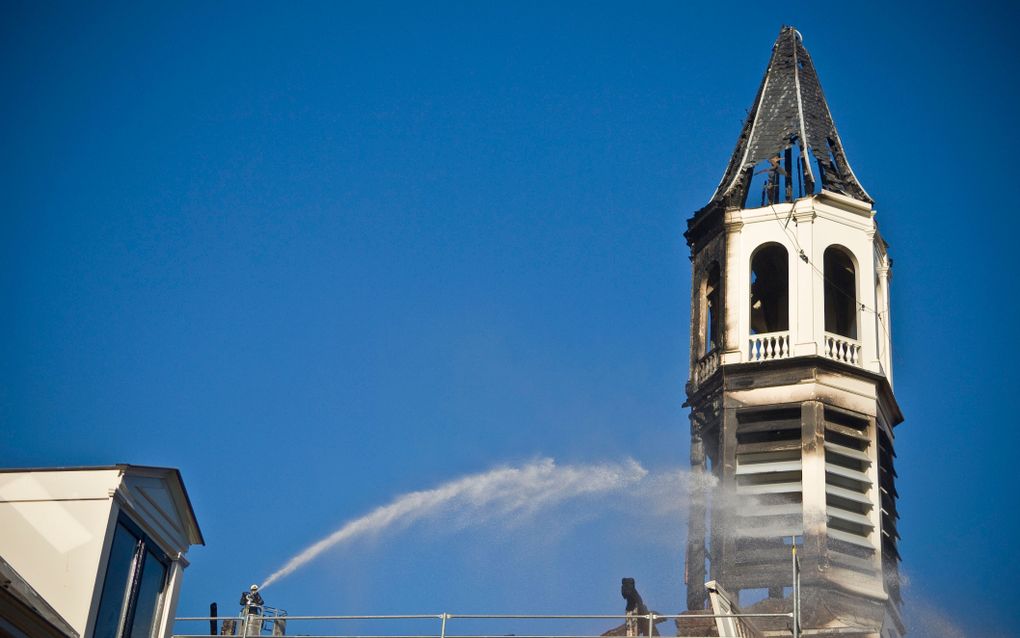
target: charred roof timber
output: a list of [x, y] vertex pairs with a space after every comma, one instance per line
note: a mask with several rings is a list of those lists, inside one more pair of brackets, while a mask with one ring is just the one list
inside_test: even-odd
[[767, 69], [724, 175], [709, 204], [697, 216], [711, 208], [744, 208], [758, 205], [752, 183], [761, 182], [761, 206], [811, 195], [824, 188], [870, 204], [874, 202], [860, 184], [850, 167], [810, 56], [804, 46], [801, 34], [793, 27], [783, 26], [775, 43]]

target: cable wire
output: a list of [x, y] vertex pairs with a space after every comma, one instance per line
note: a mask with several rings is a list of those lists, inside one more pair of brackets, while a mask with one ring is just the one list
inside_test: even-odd
[[884, 313], [868, 306], [862, 302], [854, 295], [849, 293], [843, 289], [812, 262], [801, 246], [795, 234], [788, 229], [789, 220], [793, 220], [795, 227], [799, 224], [794, 216], [792, 207], [786, 222], [782, 221], [774, 204], [770, 202], [769, 206], [773, 213], [775, 219], [783, 230], [785, 235], [792, 241], [798, 252], [800, 259], [809, 265], [812, 269], [818, 275], [835, 290], [851, 301], [862, 310], [873, 313], [881, 326], [886, 339], [891, 339], [890, 332], [883, 317]]

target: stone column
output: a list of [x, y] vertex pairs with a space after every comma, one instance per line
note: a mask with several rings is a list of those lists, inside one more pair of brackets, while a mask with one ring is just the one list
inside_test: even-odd
[[692, 610], [700, 610], [705, 608], [706, 592], [704, 587], [705, 579], [706, 497], [705, 454], [703, 437], [692, 421], [692, 429], [690, 449], [691, 472], [690, 476], [689, 493], [690, 505], [685, 576], [687, 591], [687, 609]]
[[891, 269], [888, 257], [883, 257], [882, 262], [876, 272], [879, 283], [879, 288], [876, 292], [875, 308], [879, 314], [876, 318], [876, 325], [878, 348], [878, 357], [882, 366], [882, 370], [891, 385], [892, 384], [891, 319], [889, 289], [891, 281]]
[[[822, 337], [824, 330], [824, 285], [814, 268], [821, 270], [822, 265], [821, 256], [816, 254], [813, 238], [815, 213], [811, 199], [798, 204], [792, 214], [793, 222], [791, 231], [797, 238], [796, 245], [791, 246], [791, 282], [790, 301], [795, 305], [791, 313], [791, 325], [794, 356], [809, 356], [822, 353]], [[797, 251], [798, 245], [809, 261], [805, 261]]]
[[805, 401], [802, 405], [801, 419], [802, 429], [802, 499], [804, 532], [803, 536], [802, 565], [816, 565], [824, 556], [827, 550], [826, 545], [827, 526], [826, 509], [826, 484], [824, 438], [824, 405], [818, 401]]
[[743, 224], [738, 210], [726, 211], [725, 232], [725, 265], [722, 273], [724, 305], [723, 327], [724, 337], [723, 351], [720, 363], [725, 364], [741, 363], [743, 349], [747, 347], [746, 338], [749, 329], [744, 324], [749, 322], [747, 297], [748, 277], [748, 266], [741, 257], [740, 235]]

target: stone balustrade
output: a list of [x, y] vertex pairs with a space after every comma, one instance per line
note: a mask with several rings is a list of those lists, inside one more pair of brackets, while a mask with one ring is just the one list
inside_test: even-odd
[[748, 361], [758, 362], [791, 357], [790, 336], [789, 332], [775, 332], [750, 335], [749, 340]]
[[[745, 362], [762, 362], [793, 357], [790, 332], [784, 331], [749, 335]], [[823, 336], [822, 356], [858, 367], [863, 367], [862, 346], [861, 342], [844, 336], [826, 332]], [[691, 373], [691, 381], [694, 386], [699, 386], [717, 371], [721, 363], [721, 353], [719, 349], [714, 349], [703, 356], [695, 363]]]
[[829, 358], [856, 366], [862, 366], [862, 358], [861, 353], [862, 347], [859, 341], [844, 336], [825, 332], [824, 336], [823, 355]]
[[713, 349], [696, 362], [691, 379], [695, 385], [699, 385], [712, 375], [718, 369], [720, 361], [719, 349]]

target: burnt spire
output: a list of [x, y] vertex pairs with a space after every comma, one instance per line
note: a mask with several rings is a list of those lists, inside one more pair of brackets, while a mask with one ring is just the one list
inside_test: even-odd
[[762, 206], [816, 193], [823, 188], [869, 203], [873, 201], [857, 180], [849, 164], [810, 57], [797, 30], [789, 26], [783, 26], [776, 41], [766, 72], [722, 180], [712, 198], [712, 202], [735, 207], [749, 207], [756, 194], [749, 191], [755, 175], [766, 174], [762, 192]]

